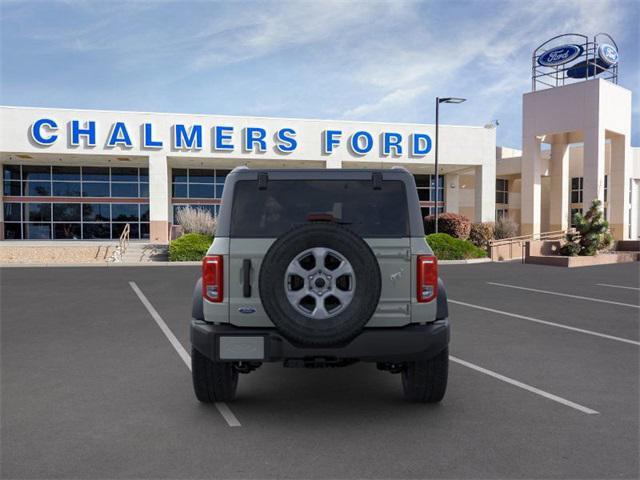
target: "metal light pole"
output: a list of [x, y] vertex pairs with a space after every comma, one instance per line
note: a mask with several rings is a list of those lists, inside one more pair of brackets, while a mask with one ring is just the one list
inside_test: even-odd
[[435, 200], [434, 214], [435, 222], [435, 233], [438, 233], [438, 200], [439, 194], [438, 189], [439, 185], [438, 166], [439, 129], [439, 107], [440, 103], [451, 103], [456, 104], [463, 103], [467, 99], [455, 97], [443, 97], [445, 98], [436, 97], [436, 112], [435, 119], [436, 117], [435, 130]]

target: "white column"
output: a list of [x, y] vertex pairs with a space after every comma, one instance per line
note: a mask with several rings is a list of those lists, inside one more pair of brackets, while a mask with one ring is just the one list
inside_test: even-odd
[[584, 135], [583, 174], [583, 212], [586, 212], [590, 207], [593, 200], [598, 198], [602, 203], [604, 200], [604, 185], [605, 163], [605, 130], [597, 126], [585, 130]]
[[550, 172], [550, 194], [549, 231], [564, 230], [568, 228], [569, 186], [569, 150], [566, 134], [560, 134], [555, 136], [551, 149]]
[[612, 234], [616, 240], [621, 240], [629, 238], [629, 215], [630, 205], [629, 201], [630, 189], [630, 181], [632, 162], [632, 154], [629, 141], [629, 136], [625, 135], [615, 135], [612, 139], [611, 148], [610, 171], [608, 181], [608, 196], [610, 229]]
[[166, 155], [161, 153], [149, 154], [149, 191], [150, 213], [150, 242], [157, 243], [167, 243], [169, 240], [169, 219], [170, 197], [169, 193], [170, 189], [168, 161]]
[[446, 201], [445, 210], [446, 212], [459, 213], [459, 175], [452, 173], [445, 175], [445, 203]]
[[475, 209], [475, 221], [480, 222], [495, 221], [495, 194], [496, 182], [495, 159], [489, 161], [482, 165], [475, 167], [475, 189], [474, 193], [475, 197], [474, 205]]
[[541, 181], [542, 165], [540, 152], [541, 142], [536, 135], [524, 136], [523, 143], [523, 153], [521, 165], [522, 184], [521, 207], [521, 235], [528, 235], [540, 232], [541, 208]]

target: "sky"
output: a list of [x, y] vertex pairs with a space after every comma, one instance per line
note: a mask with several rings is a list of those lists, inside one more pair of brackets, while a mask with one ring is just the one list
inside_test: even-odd
[[138, 1], [84, 0], [48, 1], [0, 0], [0, 105], [116, 110], [419, 123], [435, 122], [434, 97], [456, 96], [469, 99], [461, 105], [442, 105], [440, 119], [443, 124], [483, 125], [498, 119], [497, 144], [520, 148], [522, 95], [531, 90], [531, 53], [538, 45], [557, 34], [573, 32], [592, 36], [600, 31], [611, 34], [620, 47], [619, 83], [634, 92], [632, 145], [640, 147], [640, 0], [590, 0], [352, 1]]

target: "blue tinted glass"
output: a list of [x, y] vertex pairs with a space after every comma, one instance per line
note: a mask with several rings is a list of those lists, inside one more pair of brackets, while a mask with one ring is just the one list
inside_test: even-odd
[[140, 230], [141, 238], [144, 239], [149, 239], [150, 237], [149, 223], [141, 223], [140, 226]]
[[106, 239], [110, 238], [110, 227], [109, 223], [83, 223], [83, 239]]
[[187, 198], [187, 185], [185, 184], [173, 184], [172, 187], [172, 197], [177, 198]]
[[138, 197], [138, 183], [112, 183], [111, 188], [111, 197]]
[[3, 194], [6, 196], [21, 196], [21, 182], [15, 181], [5, 181], [3, 184]]
[[17, 221], [21, 220], [21, 203], [4, 203], [4, 222]]
[[215, 194], [214, 185], [197, 184], [189, 183], [189, 198], [215, 198]]
[[186, 183], [187, 181], [187, 170], [185, 169], [172, 169], [172, 182], [181, 182]]
[[224, 185], [216, 185], [215, 190], [215, 198], [222, 198], [223, 191]]
[[112, 219], [115, 223], [115, 221], [138, 221], [138, 204], [117, 204], [113, 203], [112, 206]]
[[50, 166], [39, 166], [23, 165], [22, 170], [23, 180], [51, 180]]
[[6, 180], [20, 180], [20, 166], [18, 165], [3, 165], [3, 179]]
[[51, 220], [51, 203], [24, 203], [24, 220], [33, 222], [34, 221], [38, 222]]
[[52, 166], [52, 174], [53, 180], [63, 180], [80, 181], [80, 167]]
[[80, 215], [81, 205], [72, 203], [61, 203], [59, 204], [53, 204], [53, 221], [73, 221], [77, 222], [80, 221]]
[[110, 221], [110, 205], [101, 203], [88, 203], [83, 205], [83, 220], [88, 221]]
[[36, 223], [25, 223], [23, 226], [23, 230], [24, 238], [29, 239], [51, 239], [51, 224], [47, 223], [46, 224]]
[[149, 204], [140, 204], [140, 220], [143, 221], [149, 221]]
[[81, 227], [79, 223], [59, 223], [54, 225], [54, 239], [81, 239]]
[[[112, 238], [115, 239], [119, 238], [126, 224], [127, 223], [112, 223]], [[129, 236], [133, 239], [139, 239], [139, 229], [137, 223], [130, 223], [130, 232]]]
[[4, 238], [8, 240], [21, 239], [22, 237], [22, 225], [19, 223], [4, 223]]
[[80, 183], [70, 182], [53, 182], [53, 196], [58, 196], [75, 197], [80, 196], [81, 189], [80, 187]]
[[108, 167], [82, 167], [82, 177], [83, 181], [109, 181], [109, 171]]
[[189, 169], [189, 182], [202, 183], [215, 183], [215, 171], [208, 169]]
[[111, 181], [117, 181], [138, 182], [138, 169], [134, 167], [127, 167], [125, 168], [121, 167], [111, 168]]
[[228, 170], [216, 170], [216, 183], [224, 183], [226, 179], [226, 176], [231, 172]]
[[143, 181], [148, 182], [149, 178], [149, 172], [148, 168], [140, 168], [139, 171], [140, 180], [141, 182]]
[[26, 182], [24, 185], [24, 192], [26, 196], [50, 196], [51, 192], [51, 185], [49, 181], [33, 181], [31, 182]]
[[147, 183], [140, 183], [140, 197], [143, 198], [148, 198], [149, 196], [149, 184]]
[[430, 199], [430, 194], [429, 196], [430, 190], [422, 188], [421, 188], [417, 190], [419, 199], [421, 201], [429, 201]]
[[83, 191], [82, 194], [83, 197], [109, 197], [109, 183], [83, 183], [82, 186]]

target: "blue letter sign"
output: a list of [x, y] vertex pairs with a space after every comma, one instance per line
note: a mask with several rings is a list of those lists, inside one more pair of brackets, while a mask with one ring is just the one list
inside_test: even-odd
[[44, 136], [42, 131], [42, 127], [47, 127], [48, 130], [52, 131], [56, 131], [58, 128], [57, 124], [53, 119], [42, 118], [33, 123], [30, 130], [31, 136], [34, 141], [40, 145], [47, 146], [53, 144], [57, 140], [58, 136], [54, 134], [50, 134], [49, 136]]

